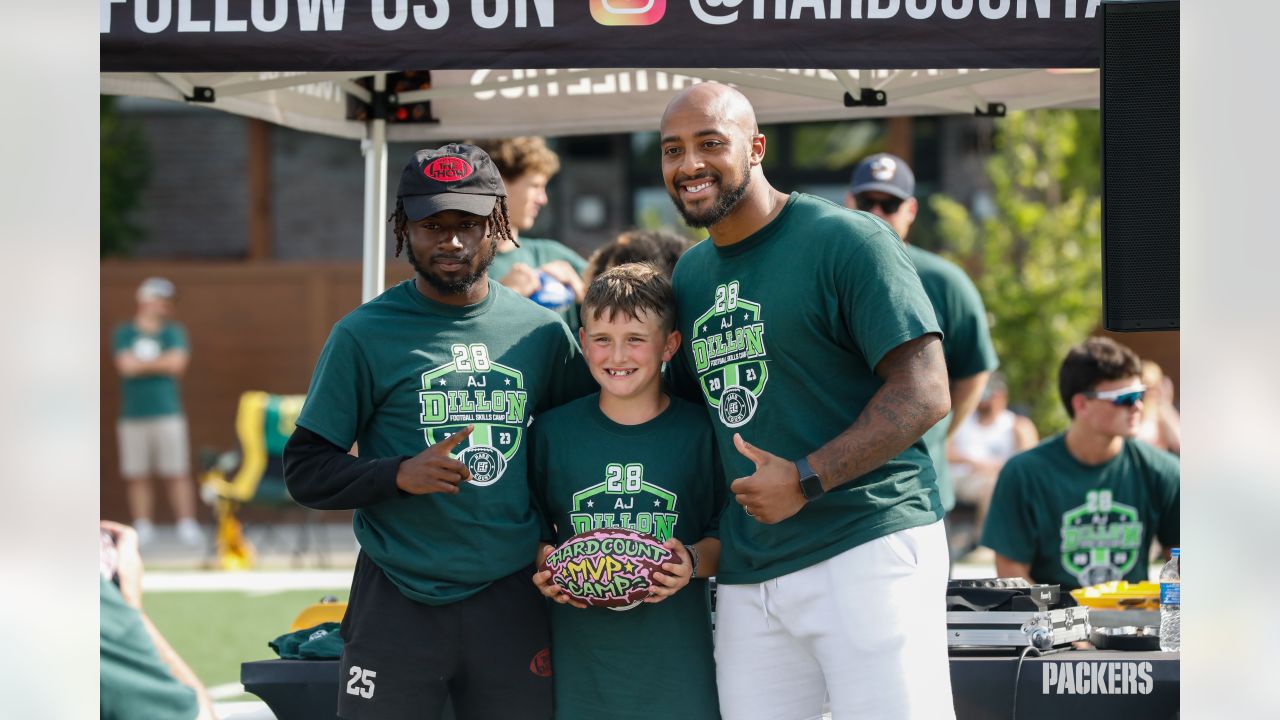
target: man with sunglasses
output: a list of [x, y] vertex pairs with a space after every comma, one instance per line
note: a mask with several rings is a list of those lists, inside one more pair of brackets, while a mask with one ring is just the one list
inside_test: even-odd
[[981, 541], [995, 552], [997, 575], [1077, 588], [1114, 580], [1141, 581], [1148, 579], [1148, 563], [1153, 537], [1166, 549], [1179, 545], [1179, 463], [1177, 457], [1134, 438], [1140, 426], [1144, 391], [1139, 358], [1128, 348], [1106, 337], [1093, 337], [1069, 351], [1059, 371], [1059, 392], [1071, 422], [1068, 430], [1009, 460], [1000, 472]]
[[845, 206], [874, 214], [890, 225], [904, 243], [907, 256], [913, 261], [943, 332], [942, 346], [947, 369], [953, 411], [924, 435], [925, 445], [934, 464], [943, 508], [948, 513], [955, 507], [956, 499], [946, 460], [946, 441], [976, 407], [989, 376], [998, 363], [990, 335], [983, 301], [972, 281], [958, 265], [910, 244], [908, 234], [918, 211], [913, 170], [900, 158], [888, 153], [879, 153], [863, 159], [854, 169], [850, 191], [846, 195]]

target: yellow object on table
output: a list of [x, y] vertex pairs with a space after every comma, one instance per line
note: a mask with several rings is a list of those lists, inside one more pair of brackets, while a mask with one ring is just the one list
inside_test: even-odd
[[1124, 581], [1113, 581], [1088, 587], [1071, 590], [1072, 597], [1080, 604], [1091, 608], [1111, 610], [1144, 609], [1158, 609], [1159, 605], [1160, 587], [1158, 583], [1146, 581], [1135, 583]]
[[290, 627], [290, 632], [312, 627], [327, 622], [341, 622], [345, 613], [348, 603], [333, 600], [329, 602], [324, 601], [309, 606], [299, 613]]

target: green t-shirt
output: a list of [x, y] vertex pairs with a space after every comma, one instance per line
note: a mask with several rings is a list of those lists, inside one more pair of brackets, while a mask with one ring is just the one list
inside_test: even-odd
[[[998, 362], [989, 332], [985, 308], [976, 287], [960, 267], [935, 254], [911, 245], [905, 245], [906, 253], [915, 265], [926, 293], [935, 310], [939, 324], [944, 333], [943, 350], [949, 376], [953, 381], [996, 369]], [[946, 435], [954, 415], [950, 412], [924, 435], [925, 444], [933, 461], [944, 509], [949, 511], [956, 505], [956, 499], [946, 463]]]
[[163, 662], [137, 610], [125, 603], [117, 587], [106, 579], [101, 579], [100, 596], [100, 719], [105, 720], [137, 720], [143, 718], [159, 718], [181, 720], [197, 717], [198, 705], [194, 690], [178, 681]]
[[[851, 426], [883, 383], [873, 369], [890, 350], [914, 338], [939, 331], [934, 312], [900, 240], [882, 220], [809, 195], [793, 194], [777, 218], [748, 238], [723, 249], [706, 240], [690, 249], [678, 262], [674, 278], [680, 330], [686, 340], [671, 370], [676, 386], [685, 392], [693, 376], [710, 413], [727, 482], [754, 473], [754, 465], [732, 445], [735, 431], [756, 446], [790, 461], [809, 454]], [[884, 465], [826, 494], [783, 522], [768, 526], [748, 517], [739, 504], [731, 501], [721, 521], [723, 551], [718, 579], [722, 583], [757, 583], [816, 564], [862, 543], [907, 528], [936, 522], [943, 514], [933, 470], [923, 442], [918, 440]]]
[[[182, 409], [178, 381], [174, 376], [166, 374], [136, 376], [122, 379], [122, 396], [121, 417], [127, 419], [181, 415]], [[182, 325], [172, 322], [165, 322], [157, 334], [141, 333], [131, 321], [120, 326], [113, 333], [112, 348], [114, 353], [129, 350], [141, 360], [154, 360], [170, 350], [188, 350], [189, 346], [186, 332]]]
[[[604, 527], [623, 527], [690, 544], [715, 534], [724, 498], [712, 431], [702, 408], [674, 397], [665, 412], [644, 424], [629, 426], [614, 423], [598, 407], [599, 394], [582, 398], [538, 417], [533, 427], [532, 471], [536, 497], [546, 510], [556, 544], [579, 532]], [[551, 620], [556, 720], [604, 718], [646, 720], [655, 716], [654, 700], [664, 696], [661, 686], [674, 676], [657, 668], [675, 668], [679, 692], [655, 714], [665, 718], [696, 720], [719, 718], [707, 580], [694, 578], [688, 586], [660, 603], [639, 605], [623, 611], [552, 604]]]
[[[516, 263], [523, 263], [535, 269], [555, 260], [566, 260], [580, 276], [587, 266], [587, 261], [572, 249], [554, 240], [520, 237], [518, 241], [520, 247], [509, 252], [497, 254], [489, 270], [490, 277], [499, 281], [507, 274]], [[575, 304], [558, 313], [575, 334], [580, 325], [579, 306]]]
[[473, 477], [457, 495], [430, 494], [400, 497], [355, 510], [354, 533], [363, 550], [407, 597], [430, 605], [459, 601], [533, 562], [541, 524], [531, 502], [527, 479], [525, 434], [531, 416], [596, 389], [575, 341], [557, 317], [491, 280], [485, 300], [467, 307], [448, 306], [424, 298], [410, 278], [351, 312], [336, 324], [320, 356], [298, 423], [344, 449], [358, 441], [361, 457], [410, 457], [472, 423], [476, 429], [453, 453], [469, 466]]
[[1077, 588], [1115, 580], [1138, 582], [1148, 580], [1148, 558], [1154, 536], [1166, 547], [1178, 546], [1180, 465], [1177, 457], [1137, 440], [1126, 440], [1120, 455], [1098, 466], [1083, 465], [1066, 448], [1065, 436], [1059, 434], [1008, 460], [1000, 472], [982, 535], [982, 544], [1016, 562], [1030, 564], [1030, 576], [1038, 582]]

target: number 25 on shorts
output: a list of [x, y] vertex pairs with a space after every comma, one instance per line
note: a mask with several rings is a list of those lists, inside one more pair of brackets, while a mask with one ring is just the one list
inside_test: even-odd
[[349, 671], [350, 677], [346, 687], [347, 694], [354, 695], [367, 699], [373, 699], [375, 687], [374, 679], [377, 675], [376, 671], [352, 665]]
[[593, 19], [600, 24], [608, 26], [638, 26], [655, 24], [665, 15], [666, 0], [590, 0], [590, 8]]

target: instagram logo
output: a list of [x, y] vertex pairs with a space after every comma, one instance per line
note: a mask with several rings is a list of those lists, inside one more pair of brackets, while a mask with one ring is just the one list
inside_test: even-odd
[[659, 21], [665, 13], [666, 0], [589, 0], [592, 17], [597, 23], [608, 26], [622, 26], [651, 25]]

